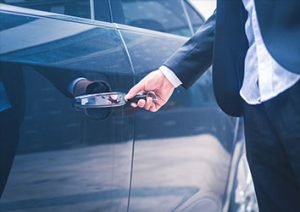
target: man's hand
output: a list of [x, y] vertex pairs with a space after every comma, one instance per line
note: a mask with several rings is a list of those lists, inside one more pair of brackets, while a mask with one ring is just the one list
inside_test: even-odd
[[134, 87], [133, 86], [125, 97], [126, 99], [130, 99], [132, 98], [139, 93], [143, 93], [151, 91], [156, 95], [156, 99], [154, 102], [151, 97], [147, 97], [146, 101], [142, 99], [137, 102], [137, 104], [133, 103], [131, 105], [132, 107], [136, 107], [145, 108], [146, 110], [150, 110], [151, 112], [155, 112], [159, 110], [168, 100], [172, 94], [174, 90], [174, 87], [161, 71], [157, 70], [150, 73], [146, 76], [137, 84]]

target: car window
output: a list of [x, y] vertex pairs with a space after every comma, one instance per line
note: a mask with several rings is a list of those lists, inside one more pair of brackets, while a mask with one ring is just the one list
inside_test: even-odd
[[[188, 23], [185, 16], [181, 2], [177, 0], [115, 0], [111, 0], [116, 5], [112, 5], [113, 22], [115, 22], [129, 25], [148, 29], [180, 35], [185, 36], [191, 36], [191, 32], [189, 28]], [[117, 1], [121, 2], [121, 8], [124, 13], [120, 13], [120, 9], [116, 3]]]
[[184, 1], [184, 5], [186, 9], [187, 15], [188, 13], [189, 19], [190, 21], [194, 32], [196, 32], [199, 28], [204, 22], [204, 18], [199, 15], [199, 13], [197, 13], [193, 7], [188, 2]]

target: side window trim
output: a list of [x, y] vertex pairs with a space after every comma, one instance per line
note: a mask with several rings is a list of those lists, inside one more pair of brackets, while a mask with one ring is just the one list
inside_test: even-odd
[[108, 2], [109, 8], [110, 18], [112, 23], [114, 23], [113, 11], [112, 7], [111, 0], [107, 0]]
[[95, 20], [95, 9], [94, 0], [90, 0], [90, 18], [91, 20]]
[[181, 0], [185, 3], [183, 3], [184, 10], [187, 14], [188, 18], [187, 17], [189, 24], [189, 26], [193, 27], [192, 28], [191, 32], [192, 32], [193, 35], [195, 32], [190, 16], [190, 15], [187, 11], [187, 5], [199, 15], [199, 18], [201, 18], [203, 23], [205, 22], [205, 19], [201, 13], [197, 11], [193, 5], [191, 4], [190, 0]]
[[189, 29], [190, 30], [192, 35], [195, 33], [193, 27], [188, 13], [187, 10], [185, 3], [187, 1], [183, 0], [180, 0], [181, 5], [183, 9], [185, 17], [186, 17], [186, 19]]

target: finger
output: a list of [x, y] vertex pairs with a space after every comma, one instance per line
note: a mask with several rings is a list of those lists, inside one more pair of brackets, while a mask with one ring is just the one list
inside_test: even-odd
[[150, 107], [149, 111], [153, 112], [157, 112], [157, 108], [156, 110], [155, 106], [151, 106], [153, 107]]
[[138, 107], [143, 108], [145, 106], [146, 102], [144, 99], [142, 99], [137, 102]]
[[154, 105], [151, 105], [149, 109], [149, 111], [154, 112]]
[[131, 103], [131, 106], [134, 108], [138, 107], [137, 106], [137, 104], [135, 103]]
[[153, 99], [151, 97], [147, 97], [147, 99], [146, 103], [144, 107], [146, 110], [149, 110], [151, 106], [153, 103]]
[[139, 92], [143, 92], [143, 91], [145, 87], [145, 85], [143, 81], [140, 81], [139, 83], [132, 87], [129, 91], [125, 96], [125, 99], [130, 99], [137, 95]]
[[152, 112], [156, 112], [162, 107], [160, 105], [153, 103], [155, 104], [152, 104], [149, 110]]

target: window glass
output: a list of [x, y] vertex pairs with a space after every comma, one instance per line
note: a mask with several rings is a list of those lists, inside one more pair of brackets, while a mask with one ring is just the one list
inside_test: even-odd
[[196, 32], [199, 28], [204, 22], [204, 20], [195, 10], [189, 3], [185, 2], [185, 4], [186, 10], [189, 16], [194, 32]]
[[91, 14], [90, 1], [88, 0], [3, 0], [4, 3], [16, 6], [22, 7], [39, 10], [56, 13], [69, 15], [79, 17], [91, 19]]
[[[115, 8], [113, 8], [113, 13], [114, 21], [120, 23], [143, 28], [164, 32], [185, 36], [190, 36], [191, 32], [188, 26], [188, 24], [180, 1], [174, 0], [121, 0], [123, 14], [117, 13]], [[122, 16], [124, 20], [122, 21], [120, 17]], [[111, 0], [114, 1], [119, 1], [117, 0]]]

